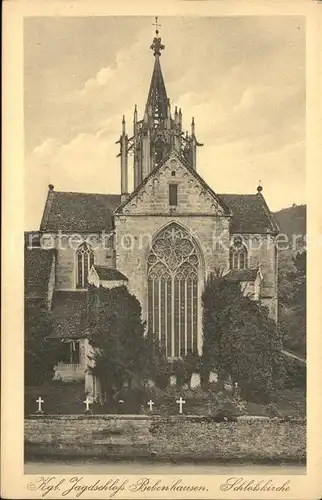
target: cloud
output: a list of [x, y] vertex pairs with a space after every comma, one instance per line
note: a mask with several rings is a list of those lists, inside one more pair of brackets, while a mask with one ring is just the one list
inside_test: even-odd
[[[305, 113], [305, 33], [300, 18], [273, 17], [269, 18], [250, 17], [210, 18], [167, 18], [162, 27], [162, 38], [166, 46], [161, 58], [161, 63], [168, 93], [173, 108], [175, 104], [182, 108], [184, 129], [190, 129], [191, 117], [195, 116], [197, 139], [206, 145], [198, 151], [198, 169], [216, 191], [253, 192], [259, 179], [265, 180], [265, 192], [272, 202], [271, 206], [284, 206], [289, 200], [300, 202], [305, 171], [304, 149]], [[26, 119], [27, 170], [34, 180], [40, 179], [47, 185], [50, 181], [60, 190], [119, 192], [119, 164], [115, 142], [119, 138], [122, 114], [126, 116], [128, 132], [130, 136], [134, 103], [142, 116], [152, 72], [153, 57], [148, 48], [151, 41], [151, 28], [144, 18], [120, 18], [113, 20], [80, 20], [81, 26], [75, 21], [56, 23], [55, 28], [41, 33], [48, 49], [42, 49], [40, 61], [45, 70], [40, 72], [34, 57], [33, 65], [26, 63]], [[48, 66], [46, 55], [51, 54], [57, 37], [60, 52], [71, 45], [72, 56], [55, 54], [50, 60], [55, 66]], [[288, 185], [284, 203], [278, 192], [281, 180]], [[79, 49], [73, 37], [79, 37], [82, 32], [83, 36]], [[111, 30], [110, 37], [105, 33], [107, 24]]]
[[305, 175], [305, 145], [304, 141], [284, 145], [269, 152], [261, 153], [253, 148], [251, 140], [242, 140], [237, 142], [204, 148], [198, 148], [198, 158], [199, 172], [214, 190], [218, 193], [256, 193], [256, 188], [260, 179], [264, 188], [263, 193], [271, 210], [275, 211], [295, 203], [305, 203], [306, 196], [305, 189], [306, 180]]
[[115, 70], [109, 67], [105, 68], [101, 68], [94, 78], [91, 78], [85, 82], [84, 87], [79, 91], [75, 91], [75, 96], [71, 95], [70, 97], [72, 98], [78, 97], [82, 98], [86, 97], [89, 93], [94, 92], [98, 89], [107, 85], [108, 81], [113, 78], [114, 73], [115, 75]]
[[119, 161], [116, 157], [116, 147], [104, 138], [104, 130], [96, 134], [80, 134], [68, 143], [63, 144], [54, 139], [48, 139], [27, 156], [25, 164], [26, 182], [26, 224], [30, 230], [39, 227], [48, 184], [53, 183], [56, 191], [69, 191], [111, 193], [120, 193], [120, 172]]

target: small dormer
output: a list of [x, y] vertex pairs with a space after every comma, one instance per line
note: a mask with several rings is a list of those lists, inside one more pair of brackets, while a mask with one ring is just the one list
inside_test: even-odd
[[88, 279], [88, 283], [98, 288], [98, 287], [102, 286], [109, 289], [120, 286], [127, 286], [128, 280], [126, 276], [116, 269], [104, 266], [92, 265], [92, 266], [89, 272]]
[[238, 270], [231, 270], [223, 277], [229, 281], [239, 282], [242, 290], [243, 294], [250, 297], [254, 300], [259, 300], [260, 297], [261, 285], [263, 278], [260, 267], [255, 268]]

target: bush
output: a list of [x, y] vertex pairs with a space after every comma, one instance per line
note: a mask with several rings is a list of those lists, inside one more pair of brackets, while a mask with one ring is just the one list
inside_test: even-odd
[[64, 382], [57, 380], [51, 380], [53, 381], [26, 387], [24, 395], [24, 410], [26, 415], [37, 412], [38, 407], [36, 400], [40, 396], [44, 401], [43, 406], [43, 411], [47, 414], [82, 414], [85, 408], [84, 401], [84, 382]]
[[274, 375], [276, 388], [297, 388], [295, 387], [306, 388], [306, 365], [291, 357], [285, 355], [281, 355], [277, 366]]
[[152, 332], [148, 332], [144, 339], [144, 343], [141, 355], [142, 359], [142, 364], [141, 373], [145, 386], [149, 380], [153, 381], [157, 387], [164, 389], [168, 387], [171, 367], [166, 356], [164, 351], [161, 347], [158, 338]]
[[24, 321], [25, 325], [24, 338], [25, 372], [25, 385], [39, 385], [52, 380], [54, 372], [54, 367], [61, 358], [61, 343], [60, 339], [53, 339], [47, 338], [51, 335], [53, 327], [51, 312], [41, 305], [31, 302], [26, 301], [25, 306], [25, 314]]
[[269, 317], [267, 308], [263, 307], [259, 302], [243, 296], [239, 282], [231, 282], [222, 277], [209, 276], [202, 298], [203, 304], [203, 330], [204, 336], [202, 362], [202, 382], [208, 386], [209, 371], [215, 368], [222, 383], [229, 375], [233, 383], [238, 382], [243, 397], [258, 402], [269, 402], [273, 386], [273, 364], [279, 350], [279, 336], [275, 322]]

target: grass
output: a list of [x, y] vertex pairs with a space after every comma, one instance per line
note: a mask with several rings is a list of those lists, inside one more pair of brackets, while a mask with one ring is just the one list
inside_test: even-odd
[[[37, 409], [36, 399], [41, 396], [44, 401], [43, 408], [46, 414], [80, 414], [84, 412], [84, 383], [80, 382], [66, 383], [59, 381], [53, 381], [37, 387], [27, 387], [25, 393], [25, 414], [35, 413]], [[296, 387], [289, 389], [285, 389], [277, 391], [274, 404], [281, 416], [294, 417], [304, 417], [306, 413], [306, 409], [305, 388]], [[183, 394], [187, 402], [184, 406], [184, 412], [190, 414], [208, 415], [208, 404], [209, 396], [198, 394], [195, 399], [192, 394], [187, 397]], [[154, 399], [155, 402], [154, 411], [158, 411], [161, 405], [165, 405], [167, 414], [178, 414], [178, 405], [174, 402], [177, 398], [172, 389], [166, 397], [162, 399]], [[251, 415], [276, 416], [271, 414], [269, 405], [262, 404], [249, 401], [246, 404], [246, 414]], [[140, 410], [138, 404], [132, 408], [124, 406], [122, 413], [144, 413], [148, 410], [145, 401]], [[94, 413], [116, 413], [115, 408], [101, 408], [99, 404], [92, 407]]]

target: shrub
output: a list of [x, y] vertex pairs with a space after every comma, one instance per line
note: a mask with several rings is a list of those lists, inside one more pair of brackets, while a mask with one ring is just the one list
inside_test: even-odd
[[54, 367], [60, 359], [61, 355], [61, 341], [58, 339], [53, 339], [47, 338], [51, 335], [53, 326], [51, 312], [44, 307], [35, 303], [26, 301], [25, 308], [25, 320], [24, 342], [25, 364], [25, 385], [40, 385], [46, 381], [50, 381], [53, 377], [54, 371]]
[[294, 358], [281, 354], [278, 364], [274, 371], [275, 386], [278, 388], [293, 388], [297, 387], [306, 388], [306, 365], [300, 362]]
[[269, 402], [273, 386], [273, 363], [279, 349], [279, 337], [275, 322], [268, 316], [268, 310], [258, 302], [244, 296], [238, 282], [231, 282], [223, 277], [210, 276], [208, 280], [202, 297], [204, 314], [203, 315], [203, 330], [204, 336], [202, 362], [202, 377], [203, 383], [207, 382], [210, 370], [215, 367], [221, 384], [229, 375], [234, 383], [238, 382], [243, 397], [260, 402]]

